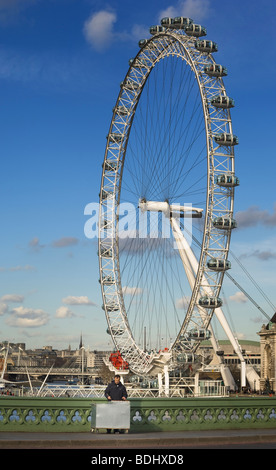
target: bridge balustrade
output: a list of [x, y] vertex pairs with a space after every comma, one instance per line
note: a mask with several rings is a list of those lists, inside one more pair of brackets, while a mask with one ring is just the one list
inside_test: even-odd
[[[130, 432], [173, 431], [188, 430], [254, 428], [276, 428], [276, 397], [245, 397], [209, 398], [130, 398], [131, 410], [131, 421]], [[0, 407], [0, 431], [47, 432], [89, 432], [91, 427], [91, 403], [101, 403], [107, 401], [103, 398], [65, 398], [11, 397], [1, 396]]]

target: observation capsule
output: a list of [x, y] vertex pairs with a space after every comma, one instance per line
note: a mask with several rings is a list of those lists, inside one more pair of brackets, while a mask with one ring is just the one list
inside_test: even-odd
[[120, 105], [118, 106], [114, 108], [113, 107], [113, 112], [115, 111], [117, 115], [121, 116], [125, 116], [128, 115], [129, 111], [127, 107], [123, 106]]
[[138, 87], [140, 86], [139, 83], [133, 81], [133, 80], [128, 79], [124, 82], [121, 82], [120, 86], [125, 89], [129, 91], [135, 91], [140, 88]]
[[100, 252], [102, 257], [105, 258], [111, 258], [112, 256], [112, 249], [110, 248], [102, 248]]
[[153, 26], [151, 26], [149, 30], [150, 34], [154, 35], [155, 34], [162, 32], [165, 32], [166, 29], [163, 26], [157, 25]]
[[183, 343], [184, 343], [188, 340], [189, 340], [188, 336], [186, 335], [182, 335], [179, 337], [179, 341]]
[[235, 187], [239, 185], [240, 184], [239, 179], [239, 178], [234, 175], [220, 174], [222, 175], [217, 175], [215, 178], [215, 182], [218, 186], [227, 187]]
[[235, 103], [233, 99], [227, 96], [217, 95], [211, 99], [211, 103], [214, 107], [218, 108], [222, 108], [227, 109], [231, 108], [235, 106]]
[[105, 171], [116, 171], [117, 166], [117, 162], [116, 161], [112, 161], [106, 160], [104, 164], [104, 167]]
[[142, 386], [140, 387], [144, 389], [148, 388], [151, 388], [152, 386], [151, 384], [153, 383], [149, 380], [142, 379], [144, 380], [142, 381], [140, 386]]
[[166, 17], [161, 19], [161, 24], [163, 27], [167, 27], [175, 25], [174, 24], [174, 19], [170, 17]]
[[111, 198], [111, 195], [112, 197], [114, 193], [113, 192], [113, 191], [104, 190], [103, 188], [102, 193], [102, 199], [106, 199]]
[[109, 220], [103, 219], [101, 222], [101, 228], [103, 229], [107, 229], [110, 224], [108, 221]]
[[183, 29], [187, 26], [193, 23], [193, 20], [191, 18], [183, 17], [175, 17], [173, 20], [173, 24], [174, 28]]
[[185, 363], [186, 364], [193, 363], [195, 360], [194, 354], [190, 353], [182, 353], [178, 355], [177, 354], [176, 360], [177, 358], [177, 362]]
[[231, 268], [231, 262], [227, 260], [214, 258], [212, 258], [207, 262], [207, 266], [210, 270], [219, 272], [221, 271], [223, 272]]
[[129, 380], [129, 381], [133, 383], [137, 383], [141, 382], [142, 378], [141, 377], [137, 375], [134, 375], [130, 377]]
[[[106, 304], [106, 310], [110, 312], [114, 311], [118, 311], [119, 310], [119, 306], [118, 304], [114, 302], [110, 302], [109, 304]], [[102, 309], [105, 310], [105, 306], [103, 305], [102, 304]]]
[[233, 146], [238, 144], [239, 143], [238, 138], [237, 136], [232, 134], [227, 133], [223, 133], [221, 134], [216, 134], [214, 137], [215, 142], [220, 145], [227, 146]]
[[208, 330], [195, 328], [187, 332], [188, 336], [190, 339], [199, 340], [206, 340], [210, 338], [211, 336], [211, 332]]
[[219, 51], [218, 50], [218, 46], [215, 42], [207, 40], [199, 40], [195, 41], [195, 47], [198, 51], [210, 53]]
[[129, 66], [131, 66], [137, 68], [144, 67], [148, 67], [148, 64], [146, 59], [140, 58], [131, 58], [129, 61]]
[[124, 135], [119, 133], [111, 133], [110, 136], [110, 141], [114, 143], [121, 143], [123, 141]]
[[169, 372], [169, 376], [172, 377], [180, 377], [181, 371], [180, 373], [180, 369], [174, 369], [174, 370]]
[[120, 328], [116, 327], [111, 327], [111, 331], [110, 328], [107, 328], [106, 332], [110, 335], [113, 334], [114, 336], [121, 335], [124, 333], [124, 330]]
[[196, 24], [190, 24], [183, 29], [185, 29], [185, 33], [189, 36], [199, 37], [206, 36], [207, 32], [206, 28], [200, 25]]
[[147, 48], [150, 49], [154, 49], [155, 47], [155, 43], [150, 39], [141, 39], [138, 44], [140, 48], [142, 48], [146, 46], [147, 44]]
[[237, 223], [235, 219], [227, 217], [216, 217], [213, 221], [213, 226], [220, 229], [228, 230], [233, 229], [237, 227]]
[[220, 77], [227, 76], [227, 68], [221, 65], [217, 64], [212, 64], [204, 67], [204, 72], [208, 75], [212, 77]]
[[[102, 281], [103, 283], [103, 284], [107, 285], [111, 285], [115, 283], [115, 282], [114, 278], [110, 275], [103, 277]], [[99, 282], [101, 282], [100, 279]]]
[[218, 297], [214, 297], [204, 296], [200, 298], [198, 302], [200, 306], [206, 308], [210, 308], [214, 309], [222, 306], [222, 300]]
[[140, 39], [138, 44], [140, 48], [144, 47], [146, 45], [148, 41], [147, 39]]

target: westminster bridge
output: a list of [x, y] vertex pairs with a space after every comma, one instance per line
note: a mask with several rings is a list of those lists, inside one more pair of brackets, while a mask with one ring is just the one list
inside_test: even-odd
[[91, 377], [98, 376], [98, 371], [84, 370], [82, 372], [81, 368], [71, 368], [53, 367], [49, 368], [49, 366], [15, 366], [11, 368], [8, 368], [7, 373], [9, 377], [16, 376], [28, 375], [33, 378], [37, 378], [41, 377], [50, 376], [62, 377], [68, 379], [72, 377]]
[[[130, 432], [139, 433], [150, 432], [212, 430], [255, 429], [258, 436], [258, 429], [276, 429], [276, 396], [252, 396], [248, 397], [232, 396], [233, 397], [171, 398], [158, 397], [150, 398], [129, 398], [130, 404]], [[26, 397], [2, 396], [0, 408], [0, 432], [62, 432], [89, 432], [91, 428], [91, 411], [93, 406], [106, 402], [106, 398], [78, 398]]]

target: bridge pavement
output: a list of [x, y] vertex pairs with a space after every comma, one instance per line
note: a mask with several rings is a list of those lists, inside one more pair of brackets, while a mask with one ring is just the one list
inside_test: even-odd
[[138, 433], [118, 434], [92, 433], [72, 433], [68, 432], [64, 433], [20, 432], [0, 432], [0, 449], [89, 449], [95, 453], [95, 451], [99, 452], [104, 449], [113, 449], [122, 452], [128, 449], [146, 449], [150, 450], [159, 449], [172, 449], [205, 448], [213, 449], [218, 448], [257, 448], [276, 449], [276, 428], [272, 429], [215, 430], [193, 431], [165, 432]]

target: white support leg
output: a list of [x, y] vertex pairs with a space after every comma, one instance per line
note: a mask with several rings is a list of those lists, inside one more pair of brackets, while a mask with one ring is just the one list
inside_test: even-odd
[[164, 366], [164, 371], [165, 387], [165, 394], [168, 398], [169, 396], [169, 375], [168, 366]]
[[162, 396], [163, 390], [162, 375], [162, 373], [158, 373], [158, 383], [159, 393], [159, 397]]
[[[197, 273], [198, 269], [198, 262], [193, 252], [176, 221], [175, 214], [177, 218], [182, 212], [193, 217], [201, 217], [203, 209], [176, 205], [171, 207], [167, 202], [151, 201], [139, 201], [139, 206], [142, 212], [149, 211], [162, 211], [166, 217], [170, 218], [172, 229], [179, 251], [190, 285], [194, 287], [195, 277], [193, 273]], [[241, 362], [241, 387], [245, 386], [246, 382], [246, 365], [239, 345], [231, 330], [225, 317], [221, 309], [217, 308], [214, 312], [216, 315], [231, 343]], [[204, 284], [206, 284], [205, 289], [206, 293], [211, 295], [212, 291], [204, 275], [203, 278]]]
[[[245, 360], [243, 357], [239, 344], [234, 336], [228, 323], [221, 308], [216, 308], [214, 312], [218, 319], [221, 325], [229, 339], [233, 347], [241, 362], [241, 385], [243, 388], [246, 384], [246, 369]], [[191, 248], [187, 242], [180, 228], [176, 222], [174, 218], [171, 218], [171, 223], [176, 242], [180, 249], [180, 255], [184, 263], [183, 251], [185, 254], [185, 259], [189, 258], [188, 259], [193, 270], [195, 274], [198, 269], [198, 262]], [[203, 274], [203, 281], [206, 287], [205, 288], [207, 294], [212, 294], [212, 291], [208, 284], [207, 278]], [[185, 269], [185, 263], [184, 266]]]
[[199, 396], [199, 374], [198, 371], [195, 375], [195, 384], [194, 395], [195, 397]]
[[245, 387], [246, 385], [246, 364], [244, 360], [242, 361], [241, 362], [241, 387]]
[[[194, 288], [195, 280], [195, 271], [194, 269], [198, 267], [198, 263], [192, 267], [190, 259], [187, 255], [187, 248], [188, 244], [183, 234], [179, 232], [179, 228], [174, 219], [171, 219], [171, 223], [173, 230], [174, 235], [182, 261], [191, 290], [195, 289]], [[211, 337], [210, 340], [213, 347], [214, 351], [218, 351], [218, 345], [214, 334], [211, 325], [209, 325], [209, 329], [211, 333]], [[202, 307], [198, 306], [198, 310], [203, 320], [206, 316], [206, 313]], [[221, 363], [221, 358], [219, 358], [219, 359]]]

